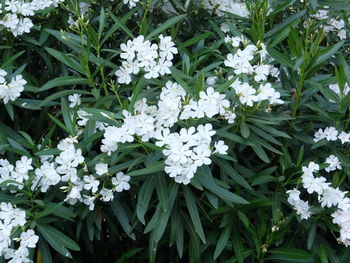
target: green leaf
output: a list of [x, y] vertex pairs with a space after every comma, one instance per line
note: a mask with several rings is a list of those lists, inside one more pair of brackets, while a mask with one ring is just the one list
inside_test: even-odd
[[290, 25], [295, 21], [300, 19], [303, 15], [304, 16], [307, 10], [302, 10], [297, 13], [291, 16], [290, 16], [281, 23], [275, 26], [270, 30], [267, 33], [266, 31], [265, 37], [267, 37], [267, 38], [272, 36], [276, 33], [284, 29]]
[[66, 133], [71, 134], [71, 132], [62, 122], [52, 115], [50, 114], [48, 114], [49, 118], [62, 129], [66, 132]]
[[129, 176], [139, 176], [151, 174], [164, 171], [164, 167], [165, 167], [164, 161], [160, 161], [155, 163], [150, 167], [144, 168], [137, 170], [132, 171], [127, 174]]
[[41, 238], [39, 238], [39, 240], [38, 244], [39, 248], [38, 253], [40, 252], [41, 257], [42, 261], [43, 262], [47, 263], [51, 263], [53, 262], [49, 247], [46, 241]]
[[176, 16], [169, 19], [163, 23], [157, 28], [147, 35], [146, 40], [150, 40], [153, 37], [160, 34], [161, 33], [167, 29], [171, 27], [186, 17], [186, 14], [184, 14], [182, 15]]
[[106, 18], [105, 13], [104, 7], [102, 5], [99, 17], [99, 28], [98, 32], [99, 38], [102, 36], [104, 27], [105, 27]]
[[196, 232], [204, 244], [205, 242], [206, 244], [206, 240], [205, 236], [201, 222], [198, 211], [196, 203], [196, 199], [194, 195], [192, 193], [189, 188], [185, 186], [184, 188], [183, 186], [185, 200], [186, 202], [187, 208], [189, 212], [193, 225], [196, 231]]
[[328, 256], [327, 249], [324, 245], [324, 244], [321, 243], [320, 246], [318, 256], [320, 257], [321, 261], [321, 263], [326, 263], [330, 262], [328, 260]]
[[203, 169], [199, 169], [198, 173], [196, 175], [192, 180], [196, 180], [197, 181], [210, 191], [218, 196], [223, 199], [230, 202], [241, 204], [249, 204], [249, 202], [243, 198], [221, 187], [217, 185], [213, 179], [206, 177], [208, 176], [203, 175]]
[[39, 107], [47, 106], [48, 103], [64, 96], [70, 95], [73, 94], [86, 94], [90, 95], [91, 93], [87, 91], [81, 90], [62, 90], [64, 91], [60, 91], [53, 94], [44, 99], [39, 105]]
[[237, 183], [245, 188], [249, 190], [253, 190], [246, 180], [226, 161], [215, 158], [215, 162], [220, 168], [221, 169]]
[[164, 211], [167, 211], [168, 209], [168, 204], [169, 200], [168, 199], [167, 184], [166, 182], [164, 173], [160, 174], [159, 173], [153, 176], [155, 182], [157, 195], [161, 205]]
[[130, 223], [127, 213], [120, 202], [116, 199], [118, 198], [114, 198], [114, 200], [109, 204], [111, 204], [111, 208], [113, 212], [121, 226], [124, 231], [131, 239], [135, 240], [136, 238], [135, 234], [133, 232], [132, 234], [132, 229]]
[[256, 146], [252, 146], [252, 148], [259, 158], [263, 161], [267, 163], [270, 163], [269, 157], [268, 156], [262, 147], [258, 144], [254, 145]]
[[181, 72], [174, 67], [173, 66], [170, 68], [172, 75], [172, 76], [176, 81], [179, 84], [185, 89], [187, 93], [194, 97], [195, 97], [194, 90], [188, 86], [184, 80], [182, 79]]
[[240, 132], [243, 137], [244, 138], [248, 138], [250, 134], [249, 126], [244, 122], [241, 122], [240, 125]]
[[23, 51], [21, 51], [17, 53], [9, 58], [8, 57], [2, 65], [1, 68], [4, 69], [5, 69], [13, 64], [13, 62], [23, 54], [26, 52], [25, 50]]
[[[119, 26], [117, 27], [120, 28], [131, 38], [135, 38], [134, 37], [133, 33], [129, 30], [127, 26], [125, 26], [125, 24], [128, 19], [128, 18], [124, 20], [121, 20], [117, 17], [110, 11], [108, 13], [115, 23], [115, 26]], [[104, 42], [107, 36], [106, 36], [104, 40], [102, 41]], [[134, 13], [129, 13], [132, 14]]]
[[179, 50], [180, 49], [196, 44], [200, 41], [205, 39], [212, 35], [212, 33], [211, 32], [208, 32], [201, 34], [190, 39], [178, 45]]
[[12, 147], [20, 152], [24, 155], [28, 157], [32, 156], [30, 154], [21, 144], [14, 140], [10, 138], [7, 138], [7, 139], [9, 143]]
[[12, 121], [14, 121], [14, 112], [13, 107], [11, 102], [9, 102], [5, 104], [6, 111], [7, 111]]
[[343, 45], [345, 41], [342, 41], [332, 46], [327, 47], [320, 51], [314, 64], [316, 66], [320, 65], [321, 64], [327, 60], [337, 52]]
[[80, 249], [78, 244], [67, 236], [55, 228], [51, 226], [42, 224], [38, 224], [37, 226], [38, 228], [40, 233], [49, 244], [59, 253], [69, 258], [73, 258], [68, 250], [69, 249], [79, 251]]
[[269, 256], [265, 259], [268, 260], [280, 262], [292, 262], [309, 263], [307, 262], [313, 263], [314, 261], [313, 256], [309, 253], [305, 251], [300, 249], [290, 248], [276, 248], [278, 249], [274, 249], [268, 250], [268, 254]]
[[39, 92], [40, 92], [51, 89], [51, 88], [65, 86], [82, 85], [86, 85], [90, 84], [89, 80], [86, 79], [78, 76], [65, 76], [63, 77], [59, 77], [51, 80], [46, 83], [40, 88], [36, 91]]
[[267, 47], [267, 50], [270, 55], [278, 62], [283, 65], [292, 69], [294, 68], [294, 63], [290, 60], [289, 56], [282, 53], [273, 48], [269, 47]]
[[137, 254], [145, 248], [134, 248], [129, 250], [121, 256], [119, 257], [115, 263], [126, 263], [130, 262], [130, 260], [133, 256]]
[[236, 230], [232, 232], [233, 244], [233, 246], [236, 258], [239, 263], [243, 263], [244, 262], [243, 251], [242, 240], [241, 238], [238, 230]]
[[142, 89], [145, 85], [145, 78], [143, 77], [139, 79], [137, 84], [133, 90], [132, 97], [132, 98], [129, 104], [128, 110], [131, 112], [132, 112], [134, 108], [133, 108], [135, 103], [139, 98], [139, 94], [140, 94]]
[[145, 221], [144, 216], [148, 209], [149, 203], [151, 199], [153, 191], [154, 191], [154, 186], [153, 177], [149, 177], [149, 179], [144, 182], [138, 194], [137, 202], [136, 207], [136, 214], [138, 219], [145, 225]]
[[169, 196], [167, 206], [167, 210], [164, 210], [160, 211], [158, 218], [157, 226], [152, 233], [154, 235], [154, 239], [156, 243], [158, 243], [163, 235], [168, 223], [173, 206], [177, 196], [179, 184], [172, 182], [172, 183], [169, 190]]
[[78, 72], [85, 75], [85, 73], [80, 63], [74, 59], [69, 57], [65, 54], [61, 52], [51, 48], [47, 47], [45, 47], [46, 51], [51, 55], [64, 64], [72, 68]]
[[225, 248], [228, 242], [231, 232], [233, 224], [233, 221], [230, 221], [225, 227], [222, 232], [220, 236], [218, 241], [217, 242], [216, 247], [214, 253], [214, 260], [216, 260], [220, 255]]
[[70, 132], [70, 133], [73, 137], [75, 134], [75, 125], [73, 125], [73, 120], [72, 122], [70, 111], [71, 111], [69, 107], [68, 106], [67, 100], [63, 97], [61, 97], [61, 110], [63, 118], [65, 125]]
[[[117, 30], [123, 26], [124, 30], [126, 29], [125, 26], [125, 24], [136, 11], [137, 9], [135, 8], [133, 9], [132, 9], [121, 19], [119, 20], [118, 18], [118, 23], [114, 24], [107, 33], [106, 32], [102, 41], [101, 40], [101, 45], [111, 37]], [[130, 33], [132, 34], [131, 31]]]
[[308, 233], [307, 246], [308, 250], [311, 250], [312, 246], [313, 246], [316, 234], [317, 227], [317, 223], [315, 222], [314, 222], [311, 227], [309, 234]]

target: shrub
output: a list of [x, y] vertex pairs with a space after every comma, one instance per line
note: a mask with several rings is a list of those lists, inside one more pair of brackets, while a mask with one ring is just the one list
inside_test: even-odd
[[7, 0], [2, 2], [1, 24], [0, 109], [0, 257], [3, 262], [250, 262], [349, 262], [350, 223], [349, 174], [349, 141], [350, 72], [348, 62], [349, 1], [281, 1], [153, 0], [139, 1]]

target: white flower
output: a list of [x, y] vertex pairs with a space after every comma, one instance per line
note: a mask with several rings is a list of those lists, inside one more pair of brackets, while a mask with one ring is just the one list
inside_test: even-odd
[[218, 152], [220, 154], [227, 154], [228, 147], [229, 146], [225, 145], [224, 141], [220, 140], [216, 142], [215, 142], [214, 146], [215, 148], [215, 152]]
[[223, 22], [220, 26], [220, 30], [224, 33], [226, 33], [230, 31], [228, 24], [224, 23]]
[[258, 65], [254, 67], [254, 72], [256, 75], [254, 76], [254, 80], [258, 82], [265, 81], [267, 80], [267, 76], [269, 75], [270, 71], [270, 65]]
[[336, 169], [340, 170], [342, 169], [341, 164], [341, 163], [338, 158], [334, 155], [329, 155], [331, 156], [327, 157], [325, 163], [329, 164], [329, 166], [325, 168], [325, 171], [329, 172], [331, 171], [338, 170]]
[[6, 84], [7, 83], [0, 84], [0, 99], [3, 99], [3, 101], [6, 105], [9, 101], [14, 101], [20, 96], [22, 91], [24, 90], [24, 86], [27, 82], [23, 79], [21, 75], [18, 75], [13, 78], [12, 79], [10, 83]]
[[211, 137], [216, 133], [213, 129], [212, 125], [208, 123], [204, 125], [199, 125], [197, 128], [198, 134], [201, 141], [207, 142], [211, 142]]
[[26, 222], [26, 215], [24, 211], [17, 208], [13, 208], [12, 204], [10, 203], [1, 202], [0, 205], [0, 220], [1, 218], [4, 222], [4, 224], [9, 225], [12, 227], [19, 226], [24, 226]]
[[39, 238], [32, 229], [28, 229], [26, 232], [22, 232], [20, 236], [20, 241], [21, 239], [20, 246], [22, 246], [31, 248], [35, 248], [36, 246], [37, 241], [38, 243]]
[[333, 141], [337, 140], [338, 132], [335, 128], [336, 127], [326, 127], [324, 131], [324, 135], [327, 141]]
[[57, 173], [56, 168], [54, 163], [50, 163], [46, 161], [40, 166], [42, 167], [35, 169], [35, 177], [33, 181], [31, 189], [33, 190], [37, 187], [41, 187], [41, 192], [46, 192], [49, 187], [58, 184], [61, 180], [61, 176]]
[[159, 147], [163, 147], [166, 143], [167, 145], [167, 139], [170, 133], [170, 130], [168, 128], [164, 128], [166, 129], [162, 129], [157, 131], [156, 132], [154, 137], [158, 140], [155, 144]]
[[323, 207], [328, 207], [335, 206], [343, 200], [345, 193], [345, 192], [340, 191], [337, 187], [337, 189], [331, 187], [327, 187], [323, 192], [320, 200], [322, 208]]
[[216, 81], [216, 77], [208, 77], [206, 80], [207, 85], [211, 86], [215, 85]]
[[78, 25], [77, 21], [75, 21], [72, 15], [69, 15], [67, 22], [70, 26], [78, 26]]
[[14, 166], [7, 161], [9, 160], [4, 159], [0, 159], [0, 177], [3, 178], [7, 178], [14, 169]]
[[227, 120], [229, 124], [233, 124], [235, 122], [236, 114], [229, 110], [226, 110], [222, 116], [225, 120]]
[[130, 74], [125, 68], [121, 67], [120, 66], [119, 70], [117, 70], [115, 74], [118, 78], [118, 83], [124, 84], [122, 83], [129, 84], [131, 82], [131, 78]]
[[311, 175], [307, 175], [309, 176], [303, 176], [302, 181], [303, 179], [303, 185], [306, 190], [307, 188], [307, 192], [311, 195], [314, 191], [315, 192], [319, 195], [322, 194], [323, 191], [329, 187], [329, 183], [326, 183], [326, 178], [322, 177], [316, 177], [316, 178]]
[[310, 208], [307, 201], [300, 200], [300, 201], [295, 204], [294, 208], [296, 209], [296, 213], [301, 216], [299, 217], [302, 219], [306, 219], [310, 218], [311, 214]]
[[245, 82], [241, 84], [235, 83], [237, 84], [233, 87], [235, 91], [237, 96], [239, 97], [239, 101], [244, 105], [246, 105], [252, 107], [254, 102], [258, 100], [258, 98], [256, 95], [256, 90], [249, 85], [249, 84]]
[[315, 131], [314, 138], [314, 142], [317, 142], [321, 140], [326, 138], [326, 136], [323, 131], [324, 130], [320, 129], [316, 132]]
[[6, 79], [4, 78], [7, 74], [7, 72], [5, 70], [1, 69], [0, 70], [0, 84], [4, 84], [6, 81]]
[[96, 198], [95, 196], [91, 197], [91, 196], [84, 195], [83, 198], [84, 196], [83, 203], [88, 206], [89, 206], [89, 210], [91, 211], [94, 210], [95, 205], [94, 200], [95, 202]]
[[300, 201], [300, 191], [295, 188], [292, 190], [288, 190], [287, 193], [289, 196], [287, 200], [290, 204], [294, 205], [296, 203]]
[[95, 169], [97, 174], [100, 175], [107, 174], [108, 172], [108, 164], [100, 163], [99, 163], [95, 165]]
[[234, 47], [239, 47], [241, 42], [242, 41], [240, 37], [231, 37], [228, 35], [227, 35], [224, 40], [225, 40], [226, 43], [230, 44]]
[[129, 6], [129, 8], [135, 7], [139, 1], [140, 0], [123, 0], [124, 5], [125, 4], [128, 4]]
[[305, 175], [311, 175], [315, 172], [319, 171], [320, 168], [319, 165], [314, 162], [310, 162], [308, 166], [307, 167], [305, 166], [302, 167], [302, 170]]
[[90, 4], [85, 2], [80, 2], [79, 5], [79, 11], [81, 15], [85, 15], [88, 11], [90, 7]]
[[108, 202], [113, 200], [114, 198], [113, 191], [109, 189], [103, 188], [99, 193], [101, 196], [101, 200], [105, 202]]
[[130, 176], [124, 175], [124, 173], [122, 172], [118, 172], [115, 177], [112, 178], [112, 184], [114, 185], [117, 192], [122, 192], [124, 190], [129, 190], [130, 188], [130, 184], [128, 183], [130, 180]]
[[234, 73], [237, 75], [244, 73], [247, 74], [252, 74], [254, 71], [252, 66], [250, 63], [248, 58], [252, 58], [248, 54], [244, 53], [241, 52], [239, 56], [237, 52], [235, 55], [229, 54], [228, 53], [227, 58], [224, 62], [225, 66], [230, 67], [234, 69]]
[[177, 47], [176, 49], [175, 44], [176, 43], [172, 42], [172, 38], [169, 36], [165, 36], [164, 38], [162, 34], [160, 35], [159, 36], [160, 40], [159, 49], [160, 50], [159, 55], [161, 58], [165, 58], [168, 60], [172, 60], [173, 58], [173, 54], [177, 54], [178, 52]]
[[347, 143], [349, 143], [350, 141], [350, 133], [347, 133], [343, 131], [338, 135], [338, 139], [342, 141], [341, 142], [342, 144]]
[[92, 193], [95, 193], [98, 189], [99, 184], [100, 184], [99, 180], [95, 180], [97, 179], [93, 176], [92, 175], [88, 176], [84, 176], [84, 189], [89, 190], [91, 189]]
[[69, 101], [71, 102], [69, 106], [71, 108], [75, 108], [73, 107], [77, 106], [81, 104], [81, 98], [80, 100], [81, 94], [72, 94], [74, 95], [69, 95], [68, 98]]

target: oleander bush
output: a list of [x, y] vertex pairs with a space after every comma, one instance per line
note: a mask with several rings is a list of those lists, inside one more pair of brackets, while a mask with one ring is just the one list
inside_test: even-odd
[[0, 21], [0, 261], [13, 263], [96, 262], [239, 262], [300, 262], [341, 263], [350, 262], [350, 162], [350, 41], [350, 1], [346, 0], [119, 0], [1, 0]]

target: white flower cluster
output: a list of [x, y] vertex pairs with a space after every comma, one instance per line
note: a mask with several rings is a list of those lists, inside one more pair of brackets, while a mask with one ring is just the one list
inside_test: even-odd
[[339, 132], [335, 127], [326, 127], [324, 130], [320, 128], [317, 132], [315, 132], [313, 141], [316, 142], [325, 139], [328, 141], [335, 141], [340, 140], [342, 144], [350, 142], [350, 133], [347, 133], [343, 131]]
[[[10, 191], [15, 192], [22, 189], [24, 185], [29, 184], [32, 191], [47, 192], [48, 188], [60, 184], [64, 185], [60, 187], [63, 191], [67, 193], [66, 197], [64, 201], [74, 206], [78, 202], [88, 205], [90, 210], [94, 209], [94, 201], [99, 198], [103, 201], [109, 201], [113, 200], [115, 191], [119, 192], [130, 189], [129, 181], [130, 177], [125, 175], [121, 172], [117, 173], [115, 177], [110, 177], [108, 173], [108, 165], [101, 163], [96, 164], [95, 168], [97, 176], [91, 174], [87, 175], [82, 175], [80, 171], [88, 172], [87, 168], [79, 169], [79, 166], [84, 163], [84, 158], [80, 149], [76, 149], [75, 144], [79, 142], [74, 138], [66, 138], [59, 142], [57, 149], [61, 151], [59, 155], [54, 158], [54, 156], [41, 156], [41, 166], [35, 169], [32, 166], [32, 159], [25, 156], [18, 160], [15, 167], [9, 163], [7, 159], [0, 159], [0, 183], [7, 182], [2, 188], [5, 189], [11, 185]], [[29, 172], [34, 169], [34, 174], [30, 176]], [[100, 184], [100, 180], [105, 183]], [[112, 185], [108, 189], [107, 185]]]
[[249, 10], [248, 10], [244, 1], [230, 0], [204, 0], [203, 3], [204, 8], [206, 8], [210, 13], [215, 14], [219, 16], [224, 16], [226, 12], [234, 14], [241, 17], [245, 17], [245, 18], [249, 17]]
[[[347, 33], [345, 27], [345, 21], [342, 19], [331, 18], [329, 15], [329, 11], [327, 10], [317, 10], [319, 11], [315, 14], [310, 16], [318, 20], [326, 21], [324, 22], [327, 24], [322, 26], [323, 30], [327, 33], [332, 32], [336, 32], [338, 37], [342, 40], [347, 38]], [[328, 6], [324, 6], [325, 9], [329, 8]]]
[[[210, 165], [211, 161], [210, 157], [213, 153], [210, 145], [212, 141], [212, 137], [215, 133], [211, 124], [207, 124], [203, 125], [199, 125], [197, 128], [191, 127], [188, 129], [182, 128], [179, 133], [170, 133], [169, 129], [163, 130], [163, 133], [155, 137], [161, 140], [156, 142], [156, 145], [160, 147], [165, 146], [163, 153], [166, 157], [165, 164], [166, 164], [165, 171], [171, 177], [178, 183], [188, 184], [196, 172], [198, 167], [202, 166], [203, 164]], [[215, 145], [215, 150], [221, 154], [225, 154], [228, 148], [223, 141], [218, 141]]]
[[[15, 36], [21, 35], [25, 33], [29, 33], [31, 29], [34, 25], [32, 21], [29, 17], [34, 16], [35, 12], [43, 10], [46, 8], [53, 6], [57, 7], [59, 3], [65, 0], [34, 0], [30, 1], [20, 0], [5, 0], [5, 8], [6, 13], [4, 17], [0, 22], [0, 24], [9, 30]], [[0, 11], [2, 8], [1, 3], [0, 5]]]
[[[337, 209], [333, 214], [332, 212], [333, 223], [338, 225], [340, 228], [340, 236], [339, 240], [347, 246], [350, 245], [350, 198], [346, 197], [347, 192], [342, 191], [338, 188], [333, 188], [330, 183], [326, 183], [326, 178], [322, 176], [318, 177], [314, 177], [314, 173], [319, 172], [320, 168], [319, 165], [314, 162], [310, 162], [308, 166], [303, 166], [302, 169], [303, 172], [302, 177], [303, 188], [305, 188], [309, 194], [318, 193], [318, 200], [322, 208], [327, 207], [336, 207]], [[310, 217], [310, 213], [309, 209], [306, 209], [308, 206], [307, 202], [302, 201], [298, 201], [300, 192], [296, 189], [294, 189], [286, 192], [289, 194], [288, 202], [296, 209], [298, 214], [300, 214], [302, 219], [306, 219]], [[336, 156], [332, 155], [326, 159], [326, 163], [330, 165], [325, 169], [327, 172], [342, 169], [339, 160]], [[301, 212], [303, 204], [305, 207]], [[298, 207], [298, 202], [300, 202], [300, 207]]]
[[6, 70], [0, 69], [0, 99], [2, 99], [5, 105], [6, 104], [11, 100], [11, 101], [15, 101], [20, 95], [23, 90], [24, 90], [24, 86], [27, 82], [23, 79], [22, 75], [18, 75], [14, 77], [12, 77], [11, 81], [8, 83], [5, 78], [7, 74]]
[[166, 157], [165, 163], [166, 165], [165, 171], [170, 177], [174, 177], [176, 182], [181, 183], [188, 184], [199, 166], [211, 163], [210, 156], [215, 152], [225, 155], [228, 148], [223, 141], [216, 142], [214, 146], [215, 150], [211, 148], [212, 136], [216, 133], [212, 129], [212, 124], [199, 125], [198, 127], [183, 128], [178, 132], [171, 132], [170, 129], [180, 120], [186, 120], [192, 118], [202, 118], [206, 117], [211, 118], [218, 115], [232, 123], [234, 122], [235, 114], [229, 109], [230, 103], [223, 94], [214, 91], [212, 87], [200, 92], [200, 98], [197, 102], [192, 98], [188, 98], [185, 91], [179, 84], [168, 81], [162, 89], [157, 105], [149, 106], [145, 98], [136, 102], [134, 106], [134, 115], [125, 110], [123, 111], [124, 119], [121, 127], [110, 126], [105, 129], [104, 139], [102, 140], [101, 151], [105, 152], [109, 155], [113, 152], [117, 150], [120, 143], [133, 142], [135, 135], [141, 138], [142, 141], [156, 140], [155, 144], [160, 147], [164, 147], [163, 153]]
[[157, 78], [171, 73], [169, 68], [172, 66], [173, 55], [178, 53], [178, 51], [170, 36], [159, 35], [160, 41], [159, 45], [156, 44], [144, 39], [144, 36], [140, 35], [132, 40], [128, 40], [126, 44], [122, 43], [120, 47], [122, 51], [120, 57], [124, 60], [121, 67], [115, 73], [118, 78], [118, 82], [128, 84], [131, 82], [131, 74], [137, 75], [142, 69], [147, 73], [143, 76], [147, 79]]
[[[28, 248], [35, 248], [39, 238], [31, 228], [21, 234], [18, 238], [12, 238], [11, 236], [15, 230], [19, 227], [23, 228], [26, 223], [26, 213], [22, 210], [14, 207], [9, 203], [1, 202], [0, 205], [0, 257], [3, 257], [8, 260], [10, 260], [6, 262], [13, 263], [28, 263], [33, 262], [28, 258], [29, 254]], [[17, 249], [11, 248], [13, 241], [19, 242], [19, 245]]]
[[[245, 39], [238, 37], [233, 37], [227, 36], [224, 41], [236, 49], [234, 54], [228, 54], [227, 58], [224, 62], [225, 66], [234, 69], [234, 74], [239, 75], [235, 81], [231, 86], [235, 91], [235, 92], [238, 97], [241, 104], [251, 107], [256, 103], [264, 101], [268, 101], [269, 104], [283, 104], [280, 93], [275, 90], [270, 83], [266, 83], [269, 76], [278, 78], [279, 73], [278, 69], [271, 65], [264, 63], [268, 54], [266, 47], [262, 42], [258, 47], [250, 43]], [[260, 59], [257, 65], [252, 65], [251, 63], [255, 57], [255, 55], [259, 55]], [[249, 83], [244, 76], [253, 76], [253, 80]], [[228, 76], [229, 80], [234, 76]], [[239, 48], [243, 45], [243, 49]]]

